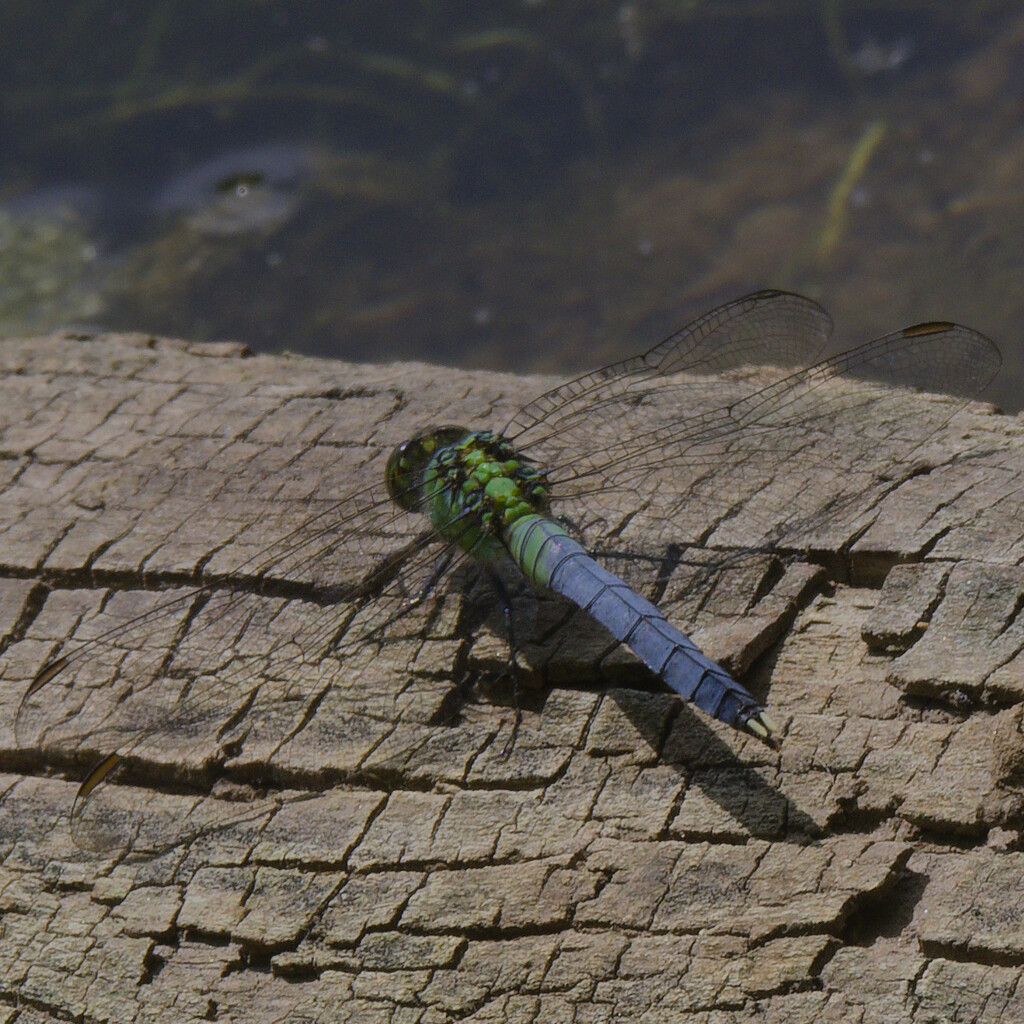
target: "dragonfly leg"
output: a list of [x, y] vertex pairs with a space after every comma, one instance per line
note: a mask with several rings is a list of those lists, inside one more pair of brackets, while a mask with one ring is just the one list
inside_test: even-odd
[[433, 569], [418, 592], [407, 602], [407, 608], [411, 610], [422, 604], [433, 592], [452, 564], [456, 549], [450, 546], [439, 557]]
[[487, 573], [491, 583], [499, 599], [508, 639], [508, 651], [507, 670], [512, 680], [512, 704], [515, 716], [512, 729], [502, 751], [502, 758], [507, 757], [515, 743], [522, 720], [522, 712], [520, 696], [520, 675], [521, 669], [517, 656], [518, 646], [514, 617], [513, 598], [500, 574], [489, 567]]
[[554, 518], [563, 525], [569, 533], [577, 539], [582, 540], [583, 536], [583, 530], [579, 523], [567, 514], [560, 514]]

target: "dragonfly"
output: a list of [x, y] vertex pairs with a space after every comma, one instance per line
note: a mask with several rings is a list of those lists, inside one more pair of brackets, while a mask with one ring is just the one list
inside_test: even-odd
[[[833, 330], [830, 316], [815, 301], [787, 291], [763, 290], [714, 308], [646, 352], [561, 383], [528, 402], [501, 428], [430, 424], [394, 448], [374, 482], [311, 511], [301, 523], [234, 565], [235, 590], [218, 577], [146, 595], [125, 621], [106, 627], [102, 618], [77, 646], [53, 651], [28, 685], [16, 713], [19, 742], [51, 714], [56, 681], [81, 675], [102, 687], [101, 653], [117, 651], [114, 672], [128, 693], [133, 658], [151, 674], [181, 679], [179, 707], [113, 750], [100, 746], [122, 697], [81, 729], [100, 756], [81, 784], [70, 816], [78, 820], [101, 784], [113, 778], [142, 737], [186, 726], [233, 698], [240, 719], [248, 706], [237, 696], [248, 642], [268, 665], [274, 653], [284, 668], [330, 662], [350, 677], [393, 637], [426, 637], [446, 600], [486, 582], [490, 606], [507, 640], [509, 672], [516, 677], [519, 641], [531, 622], [517, 611], [522, 593], [553, 592], [594, 619], [672, 691], [710, 717], [772, 745], [783, 731], [760, 699], [706, 654], [615, 568], [652, 551], [680, 562], [684, 551], [699, 551], [707, 568], [727, 566], [755, 553], [797, 553], [830, 529], [850, 540], [885, 493], [918, 470], [914, 461], [928, 440], [993, 378], [1001, 362], [998, 347], [981, 333], [951, 322], [929, 322], [898, 330], [829, 358], [820, 358]], [[147, 664], [144, 647], [162, 636], [170, 652]], [[290, 630], [286, 608], [299, 604], [312, 614]], [[331, 679], [311, 705], [322, 715]], [[909, 406], [909, 394], [943, 396]], [[276, 639], [260, 648], [259, 636], [273, 627]], [[289, 734], [299, 736], [310, 713]]]

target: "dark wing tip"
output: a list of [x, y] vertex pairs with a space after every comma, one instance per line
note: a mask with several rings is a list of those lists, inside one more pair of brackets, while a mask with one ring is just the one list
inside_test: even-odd
[[941, 333], [954, 329], [957, 325], [951, 322], [945, 321], [930, 321], [910, 326], [906, 328], [901, 332], [904, 337], [918, 337]]
[[46, 663], [35, 676], [25, 694], [25, 698], [28, 698], [49, 682], [66, 667], [69, 662], [69, 658], [65, 655]]
[[75, 806], [71, 812], [74, 818], [76, 809], [87, 800], [90, 795], [114, 769], [122, 759], [119, 753], [112, 753], [107, 755], [92, 768], [80, 785], [75, 797]]

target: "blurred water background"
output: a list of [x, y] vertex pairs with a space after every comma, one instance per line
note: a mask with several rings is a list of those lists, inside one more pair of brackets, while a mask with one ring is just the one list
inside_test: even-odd
[[832, 310], [845, 345], [922, 319], [958, 319], [993, 336], [1008, 364], [988, 397], [1013, 411], [1024, 405], [1024, 13], [1019, 2], [640, 0], [631, 3], [572, 0], [353, 0], [331, 5], [298, 0], [5, 1], [0, 13], [0, 335], [19, 336], [66, 326], [154, 332], [201, 340], [233, 338], [258, 349], [377, 361], [412, 358], [469, 366], [558, 372], [583, 368], [643, 349], [711, 305], [758, 287], [777, 286], [805, 292]]

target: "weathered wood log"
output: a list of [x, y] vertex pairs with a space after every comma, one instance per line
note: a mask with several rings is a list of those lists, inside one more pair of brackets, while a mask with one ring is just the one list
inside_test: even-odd
[[[57, 337], [0, 344], [2, 675], [0, 679], [0, 1002], [11, 1021], [623, 1021], [1024, 1020], [1021, 826], [1024, 821], [1023, 441], [1019, 421], [974, 405], [928, 442], [926, 471], [892, 481], [845, 536], [836, 524], [816, 541], [815, 564], [797, 561], [783, 572], [744, 562], [695, 602], [685, 572], [665, 588], [665, 601], [709, 653], [735, 667], [785, 724], [785, 743], [773, 752], [651, 690], [623, 657], [606, 659], [603, 687], [574, 675], [580, 651], [560, 651], [522, 712], [481, 697], [447, 719], [457, 639], [441, 620], [428, 643], [398, 640], [356, 663], [303, 661], [290, 638], [330, 629], [334, 608], [315, 599], [338, 566], [296, 563], [260, 594], [260, 551], [379, 472], [389, 447], [425, 424], [499, 425], [545, 381], [413, 365], [353, 366], [133, 336]], [[184, 601], [174, 621], [148, 620], [46, 687], [14, 736], [19, 701], [37, 669], [72, 633], [84, 637], [211, 579], [217, 585], [204, 609]], [[102, 852], [75, 846], [67, 820], [77, 783], [92, 761], [137, 730], [154, 727], [96, 806], [114, 842]], [[183, 697], [174, 672], [140, 690], [173, 647], [204, 669]], [[905, 415], [925, 415], [934, 398], [913, 399]], [[106, 839], [84, 826], [79, 840]]]

